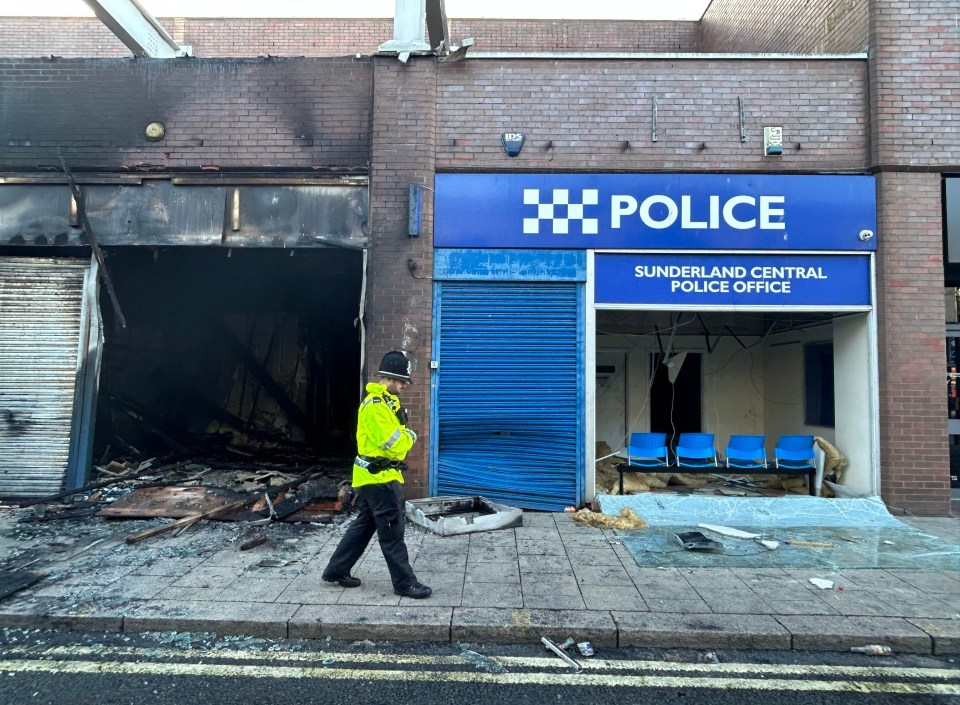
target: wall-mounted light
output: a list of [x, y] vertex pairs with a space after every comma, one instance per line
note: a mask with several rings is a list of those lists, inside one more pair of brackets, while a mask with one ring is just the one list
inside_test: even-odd
[[515, 157], [519, 155], [524, 143], [525, 137], [522, 132], [506, 132], [501, 135], [501, 141], [504, 150], [508, 156]]
[[152, 122], [145, 128], [145, 134], [148, 140], [153, 141], [160, 141], [165, 135], [165, 128], [163, 124], [159, 122]]

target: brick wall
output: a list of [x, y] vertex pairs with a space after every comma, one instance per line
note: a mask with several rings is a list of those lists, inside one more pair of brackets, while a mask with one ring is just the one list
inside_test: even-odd
[[[403, 349], [411, 360], [414, 384], [404, 391], [402, 398], [411, 411], [409, 424], [419, 435], [418, 442], [406, 460], [411, 470], [405, 475], [407, 497], [423, 497], [428, 492], [430, 369], [432, 330], [432, 191], [424, 191], [422, 234], [418, 239], [408, 237], [407, 216], [408, 183], [432, 186], [436, 140], [436, 60], [412, 58], [405, 66], [394, 59], [374, 59], [375, 98], [373, 132], [373, 159], [370, 177], [370, 240], [366, 320], [367, 330], [366, 354], [368, 379], [374, 373], [383, 353], [391, 349]], [[418, 265], [413, 274], [408, 267], [410, 259]]]
[[792, 0], [712, 0], [701, 22], [701, 50], [708, 52], [795, 53], [846, 53], [866, 51], [868, 35], [868, 3], [873, 0], [807, 0], [803, 3]]
[[[866, 169], [868, 146], [866, 63], [861, 61], [600, 61], [480, 60], [439, 66], [438, 169], [584, 170], [741, 170], [758, 171]], [[775, 160], [761, 155], [763, 126], [783, 126], [785, 155]], [[527, 141], [519, 157], [507, 158], [499, 141], [504, 131], [522, 131]], [[741, 142], [737, 100], [743, 96], [747, 141]], [[652, 141], [652, 98], [658, 97], [657, 142]]]
[[949, 465], [947, 451], [946, 389], [944, 373], [945, 351], [942, 260], [941, 253], [941, 182], [939, 174], [884, 172], [878, 175], [878, 233], [879, 241], [877, 281], [879, 332], [881, 484], [882, 497], [889, 506], [920, 515], [949, 514]]
[[880, 167], [933, 167], [960, 171], [960, 34], [960, 0], [922, 0], [873, 0], [870, 41], [872, 47], [870, 64], [871, 106], [875, 124], [873, 135], [873, 161]]
[[450, 20], [451, 36], [455, 43], [464, 37], [476, 37], [476, 51], [565, 51], [644, 52], [699, 52], [699, 26], [698, 22], [570, 20]]
[[42, 57], [57, 56], [67, 58], [98, 57], [105, 58], [132, 56], [130, 51], [98, 18], [6, 17], [0, 17], [0, 57]]
[[[58, 146], [75, 168], [123, 171], [140, 169], [271, 168], [366, 171], [369, 156], [371, 60], [331, 59], [198, 60], [180, 61], [133, 59], [77, 60], [0, 60], [0, 168], [11, 170], [59, 169]], [[144, 135], [145, 126], [157, 120], [166, 126], [166, 138], [152, 143]]]
[[[296, 19], [160, 18], [161, 24], [178, 43], [192, 46], [194, 57], [339, 56], [375, 53], [379, 45], [393, 37], [393, 19]], [[629, 52], [696, 52], [699, 46], [699, 27], [697, 22], [520, 20], [450, 19], [450, 31], [453, 44], [466, 37], [476, 38], [475, 51], [606, 51]], [[0, 17], [0, 57], [127, 57], [131, 53], [97, 18], [44, 18]]]

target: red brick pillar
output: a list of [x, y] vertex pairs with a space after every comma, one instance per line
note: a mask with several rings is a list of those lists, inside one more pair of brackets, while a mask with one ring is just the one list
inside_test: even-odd
[[943, 274], [941, 172], [954, 171], [960, 160], [960, 126], [955, 119], [960, 76], [956, 70], [956, 17], [949, 4], [930, 0], [870, 0], [870, 93], [872, 164], [878, 175], [878, 301], [880, 376], [881, 494], [889, 506], [924, 515], [946, 515], [950, 505], [945, 354], [944, 278]]
[[878, 281], [880, 397], [881, 495], [891, 509], [901, 509], [917, 515], [949, 515], [949, 472], [945, 362], [945, 326], [943, 284], [941, 206], [941, 182], [939, 174], [888, 172], [878, 175]]
[[[406, 475], [406, 497], [411, 498], [426, 496], [428, 483], [432, 302], [433, 182], [436, 148], [436, 59], [413, 56], [406, 65], [391, 57], [376, 57], [374, 61], [373, 126], [369, 203], [370, 245], [369, 250], [366, 318], [367, 343], [365, 349], [367, 379], [373, 375], [383, 353], [391, 349], [404, 350], [411, 361], [414, 384], [404, 392], [402, 399], [411, 412], [409, 426], [418, 433], [418, 443], [407, 459], [410, 470]], [[424, 185], [421, 236], [413, 238], [408, 235], [407, 205], [409, 184]]]

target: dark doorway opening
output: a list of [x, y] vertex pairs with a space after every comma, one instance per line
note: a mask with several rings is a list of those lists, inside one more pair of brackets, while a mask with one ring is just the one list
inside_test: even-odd
[[667, 356], [665, 360], [663, 355], [656, 353], [650, 354], [650, 361], [653, 377], [650, 396], [651, 412], [651, 431], [666, 433], [669, 447], [675, 447], [677, 436], [681, 433], [699, 433], [702, 429], [701, 387], [702, 367], [700, 353], [688, 352]]
[[107, 262], [128, 326], [119, 328], [105, 295], [101, 295], [105, 329], [94, 458], [132, 449], [142, 455], [197, 454], [224, 451], [258, 460], [288, 455], [352, 458], [355, 448], [353, 433], [360, 390], [360, 335], [356, 325], [362, 280], [362, 252], [335, 248], [308, 251], [130, 247], [109, 249]]

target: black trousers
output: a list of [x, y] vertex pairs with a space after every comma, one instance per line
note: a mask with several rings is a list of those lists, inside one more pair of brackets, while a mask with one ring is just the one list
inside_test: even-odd
[[404, 540], [404, 503], [401, 483], [395, 481], [383, 484], [364, 485], [356, 489], [359, 514], [347, 530], [324, 571], [325, 575], [337, 577], [348, 575], [365, 550], [372, 536], [376, 533], [395, 589], [404, 589], [416, 580]]

